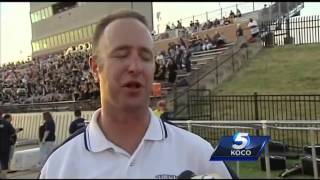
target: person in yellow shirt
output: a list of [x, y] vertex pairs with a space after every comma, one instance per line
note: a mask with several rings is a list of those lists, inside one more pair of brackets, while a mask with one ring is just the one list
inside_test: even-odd
[[166, 110], [166, 101], [164, 100], [159, 100], [157, 103], [157, 105], [153, 112], [154, 112], [156, 116], [160, 118], [160, 117]]

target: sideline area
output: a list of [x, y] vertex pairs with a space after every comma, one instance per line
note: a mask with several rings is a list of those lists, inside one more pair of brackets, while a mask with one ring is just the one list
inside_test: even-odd
[[[39, 173], [39, 171], [37, 170], [27, 170], [23, 171], [9, 172], [7, 175], [8, 179], [36, 179]], [[16, 151], [18, 151], [30, 149], [38, 147], [38, 145], [27, 145], [23, 146], [20, 146], [16, 147]]]

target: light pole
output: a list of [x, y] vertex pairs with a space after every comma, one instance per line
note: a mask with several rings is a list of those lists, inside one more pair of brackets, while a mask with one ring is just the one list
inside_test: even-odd
[[159, 30], [161, 17], [160, 18], [161, 12], [157, 12], [157, 18], [158, 22], [157, 27], [158, 34], [159, 34]]
[[219, 19], [222, 19], [222, 9], [220, 3], [221, 2], [218, 2], [220, 9], [221, 14], [221, 18]]

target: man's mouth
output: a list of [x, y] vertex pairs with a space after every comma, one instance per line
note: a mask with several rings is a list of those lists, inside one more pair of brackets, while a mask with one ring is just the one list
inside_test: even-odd
[[131, 81], [126, 83], [122, 86], [124, 87], [129, 88], [136, 88], [137, 89], [142, 87], [142, 84], [136, 81]]

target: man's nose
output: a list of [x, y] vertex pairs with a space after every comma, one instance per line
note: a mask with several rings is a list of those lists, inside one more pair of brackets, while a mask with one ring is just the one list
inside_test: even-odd
[[131, 74], [139, 74], [142, 70], [142, 61], [140, 57], [139, 57], [137, 53], [133, 53], [133, 54], [129, 62], [130, 63], [128, 68], [128, 72]]

